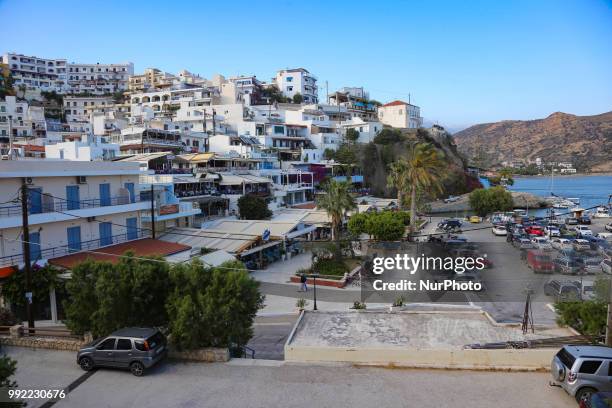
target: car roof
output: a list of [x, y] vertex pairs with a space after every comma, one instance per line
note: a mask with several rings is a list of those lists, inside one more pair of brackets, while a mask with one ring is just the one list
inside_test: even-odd
[[147, 338], [151, 336], [157, 332], [157, 329], [151, 328], [131, 327], [123, 328], [116, 331], [110, 334], [110, 336], [123, 337], [143, 338]]
[[573, 354], [579, 357], [586, 358], [601, 358], [612, 359], [612, 348], [607, 346], [589, 345], [566, 345], [565, 348]]

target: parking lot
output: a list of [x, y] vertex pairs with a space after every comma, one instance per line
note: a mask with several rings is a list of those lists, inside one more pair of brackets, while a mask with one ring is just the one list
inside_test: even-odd
[[[454, 406], [476, 408], [532, 408], [552, 407], [557, 408], [576, 407], [575, 401], [562, 390], [548, 386], [549, 373], [530, 373], [389, 369], [369, 367], [299, 365], [255, 360], [233, 360], [228, 363], [209, 364], [166, 362], [156, 367], [143, 377], [135, 377], [126, 371], [99, 369], [85, 379], [74, 361], [74, 353], [45, 350], [36, 350], [10, 347], [5, 351], [18, 361], [17, 380], [21, 388], [47, 389], [69, 385], [81, 377], [82, 381], [65, 398], [53, 407], [148, 407], [307, 407], [390, 407], [405, 406], [425, 408], [436, 408]], [[40, 407], [45, 401], [30, 400], [28, 407]]]
[[[495, 236], [492, 232], [492, 226], [491, 222], [471, 223], [463, 221], [463, 225], [461, 235], [467, 238], [468, 242], [475, 243], [480, 254], [487, 254], [487, 258], [493, 263], [493, 268], [482, 270], [481, 278], [484, 283], [486, 290], [480, 293], [467, 293], [468, 300], [486, 310], [499, 322], [521, 322], [523, 317], [527, 290], [531, 291], [531, 299], [535, 324], [555, 324], [556, 314], [550, 309], [549, 304], [554, 303], [555, 298], [544, 294], [544, 285], [551, 280], [583, 282], [585, 285], [604, 273], [570, 275], [558, 273], [546, 274], [536, 273], [528, 267], [526, 260], [521, 258], [521, 250], [506, 241], [506, 236]], [[594, 235], [605, 231], [604, 226], [612, 220], [607, 218], [592, 219], [590, 227]], [[445, 218], [440, 217], [432, 219], [424, 232], [429, 233], [436, 233], [436, 225]], [[559, 256], [559, 250], [554, 249], [549, 252], [552, 259]]]

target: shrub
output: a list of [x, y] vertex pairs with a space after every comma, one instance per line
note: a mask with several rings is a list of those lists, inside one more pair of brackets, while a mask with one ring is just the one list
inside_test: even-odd
[[471, 208], [480, 216], [485, 216], [490, 213], [497, 211], [511, 211], [514, 205], [512, 195], [502, 187], [494, 187], [487, 189], [477, 189], [471, 192], [469, 196], [469, 203]]
[[318, 258], [312, 267], [313, 272], [318, 273], [321, 275], [342, 276], [350, 270], [343, 260], [334, 258]]
[[607, 304], [599, 301], [564, 301], [555, 303], [555, 308], [558, 314], [558, 324], [567, 325], [574, 328], [584, 335], [592, 335], [596, 336], [605, 334], [607, 310]]
[[263, 198], [251, 195], [244, 195], [239, 198], [237, 203], [238, 205], [240, 217], [241, 219], [254, 220], [262, 220], [271, 217], [272, 213], [269, 209], [267, 203]]
[[0, 325], [3, 326], [11, 326], [20, 323], [20, 320], [8, 309], [4, 308], [0, 308]]

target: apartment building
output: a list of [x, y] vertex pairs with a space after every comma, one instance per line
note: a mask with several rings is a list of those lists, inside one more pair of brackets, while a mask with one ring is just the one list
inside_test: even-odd
[[302, 95], [304, 103], [318, 103], [318, 95], [317, 78], [304, 68], [298, 68], [292, 69], [279, 70], [273, 80], [276, 85], [285, 97], [292, 98], [298, 93]]
[[359, 136], [356, 143], [363, 143], [365, 144], [373, 141], [378, 132], [383, 129], [383, 123], [376, 121], [365, 121], [359, 117], [355, 117], [348, 121], [342, 122], [339, 125], [340, 131], [343, 137], [346, 133], [348, 129], [353, 129], [358, 132]]
[[160, 70], [156, 68], [148, 68], [144, 70], [143, 74], [131, 75], [128, 80], [128, 88], [130, 92], [143, 92], [153, 90], [158, 90], [171, 87], [177, 78], [172, 74]]
[[142, 237], [140, 211], [150, 207], [150, 203], [139, 200], [139, 167], [136, 163], [96, 162], [25, 159], [0, 161], [0, 197], [17, 198], [24, 182], [28, 191], [29, 237], [22, 236], [22, 206], [18, 201], [0, 204], [0, 267], [23, 264], [22, 241], [26, 239], [30, 242], [32, 260], [47, 260], [83, 250], [90, 250]]
[[27, 101], [20, 101], [14, 96], [6, 96], [4, 100], [0, 100], [0, 154], [4, 156], [9, 154], [10, 142], [24, 142], [28, 143], [38, 138], [45, 138], [47, 129], [44, 114], [44, 108], [29, 105]]
[[13, 78], [15, 88], [23, 85], [29, 90], [38, 89], [45, 91], [55, 91], [62, 93], [68, 90], [67, 75], [67, 61], [64, 59], [50, 59], [13, 53], [5, 53], [0, 58], [0, 62], [8, 65]]
[[106, 94], [128, 89], [128, 78], [134, 73], [133, 63], [109, 64], [94, 64], [68, 63], [66, 59], [51, 59], [12, 53], [4, 53], [1, 58], [0, 62], [8, 65], [14, 80], [14, 87], [24, 85], [28, 90], [54, 91], [61, 93], [81, 93]]
[[68, 63], [67, 68], [67, 78], [68, 84], [72, 93], [89, 93], [98, 95], [111, 93], [128, 90], [128, 82], [129, 78], [134, 72], [134, 68], [133, 63], [108, 64], [102, 64], [98, 63], [94, 64]]
[[345, 108], [352, 118], [360, 118], [366, 121], [374, 121], [378, 120], [377, 111], [377, 103], [369, 100], [369, 93], [362, 88], [346, 87], [328, 96], [328, 104]]
[[422, 126], [423, 120], [420, 114], [420, 109], [418, 106], [398, 100], [382, 105], [378, 109], [378, 118], [383, 124], [397, 128], [408, 128], [415, 129]]
[[45, 158], [79, 161], [89, 161], [112, 160], [120, 155], [120, 149], [118, 144], [106, 143], [101, 136], [84, 135], [78, 140], [68, 141], [44, 145]]
[[96, 108], [101, 108], [114, 105], [114, 101], [112, 97], [104, 96], [89, 96], [85, 97], [77, 96], [64, 96], [64, 107], [65, 117], [67, 122], [89, 122], [92, 114]]

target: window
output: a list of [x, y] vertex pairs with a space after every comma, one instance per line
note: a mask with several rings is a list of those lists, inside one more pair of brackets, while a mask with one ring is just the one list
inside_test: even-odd
[[287, 86], [287, 88], [286, 88], [288, 92], [289, 92], [293, 91], [293, 87], [291, 86]]
[[132, 344], [130, 339], [119, 339], [118, 338], [116, 350], [131, 350], [132, 348]]
[[274, 133], [277, 134], [284, 134], [284, 127], [282, 126], [274, 126]]
[[288, 82], [292, 82], [293, 78], [294, 77], [287, 77], [286, 80]]
[[109, 338], [105, 340], [95, 349], [100, 350], [114, 350], [115, 342], [116, 339], [114, 338]]
[[144, 342], [139, 340], [135, 340], [134, 343], [135, 348], [140, 351], [147, 351], [147, 349], [145, 346]]
[[582, 363], [578, 373], [593, 374], [598, 370], [601, 365], [602, 361], [598, 360], [587, 360]]

